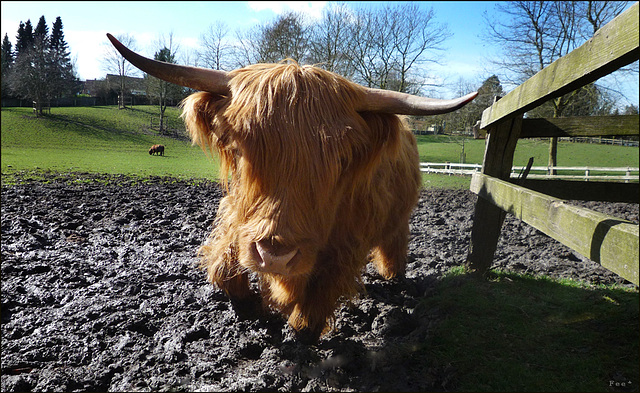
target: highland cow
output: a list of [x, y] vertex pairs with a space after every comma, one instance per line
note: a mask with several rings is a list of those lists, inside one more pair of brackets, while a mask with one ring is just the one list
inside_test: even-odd
[[418, 197], [421, 180], [416, 140], [397, 114], [429, 115], [453, 111], [472, 100], [476, 92], [455, 100], [438, 100], [363, 87], [331, 72], [291, 61], [277, 64], [258, 64], [227, 72], [162, 63], [135, 54], [109, 35], [109, 39], [125, 58], [142, 70], [163, 80], [203, 91], [191, 95], [183, 103], [183, 117], [194, 144], [219, 155], [221, 163], [221, 179], [227, 194], [220, 203], [210, 238], [199, 250], [202, 267], [207, 270], [209, 280], [220, 288], [234, 301], [253, 298], [249, 275], [256, 277], [264, 306], [275, 308], [288, 318], [288, 323], [305, 339], [315, 342], [326, 329], [340, 298], [353, 296], [362, 288], [361, 275], [364, 266], [371, 261], [382, 276], [388, 279], [404, 275], [409, 232], [409, 218]]
[[151, 147], [149, 151], [149, 155], [152, 155], [156, 153], [163, 156], [164, 154], [164, 146], [162, 145], [156, 144]]

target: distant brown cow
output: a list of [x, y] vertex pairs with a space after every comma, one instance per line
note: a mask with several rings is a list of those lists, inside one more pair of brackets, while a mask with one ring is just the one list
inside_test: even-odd
[[149, 154], [152, 155], [156, 153], [159, 155], [164, 155], [164, 147], [163, 145], [155, 144], [157, 145], [153, 145], [149, 150]]
[[183, 103], [183, 117], [193, 141], [206, 150], [216, 151], [221, 159], [221, 179], [228, 193], [221, 201], [210, 240], [199, 250], [202, 266], [207, 269], [209, 279], [236, 301], [252, 298], [250, 275], [257, 277], [264, 305], [275, 308], [288, 317], [288, 323], [307, 340], [315, 341], [325, 329], [341, 297], [353, 297], [362, 287], [361, 272], [369, 259], [385, 279], [403, 275], [405, 270], [410, 215], [418, 197], [421, 180], [416, 139], [396, 114], [433, 115], [452, 111], [473, 100], [476, 92], [455, 100], [439, 100], [362, 87], [338, 75], [313, 66], [302, 66], [295, 63], [257, 64], [229, 72], [182, 66], [154, 61], [135, 54], [109, 35], [109, 39], [125, 58], [140, 69], [163, 80], [204, 91], [192, 94]]

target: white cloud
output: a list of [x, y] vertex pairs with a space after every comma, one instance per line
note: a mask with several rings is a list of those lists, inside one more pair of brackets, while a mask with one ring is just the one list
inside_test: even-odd
[[321, 18], [323, 9], [324, 9], [328, 2], [326, 1], [249, 1], [248, 4], [250, 9], [259, 12], [265, 10], [270, 10], [278, 15], [289, 11], [301, 12], [315, 19]]
[[81, 80], [90, 79], [96, 79], [105, 78], [106, 72], [101, 67], [104, 57], [104, 43], [108, 42], [106, 36], [106, 32], [98, 31], [76, 31], [70, 30], [65, 32], [65, 39], [71, 51], [71, 56], [76, 62], [76, 70]]

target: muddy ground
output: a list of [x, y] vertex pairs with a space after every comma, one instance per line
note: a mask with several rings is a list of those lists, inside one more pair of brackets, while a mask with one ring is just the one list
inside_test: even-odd
[[[204, 273], [196, 268], [195, 250], [207, 237], [222, 192], [214, 182], [196, 185], [157, 177], [145, 182], [122, 176], [70, 174], [67, 179], [59, 177], [50, 183], [34, 182], [2, 187], [1, 246], [2, 256], [2, 391], [333, 391], [438, 391], [455, 389], [453, 370], [431, 361], [416, 362], [405, 353], [426, 340], [441, 317], [437, 309], [412, 313], [418, 302], [433, 290], [446, 269], [465, 263], [476, 196], [468, 191], [424, 190], [412, 219], [407, 278], [384, 282], [370, 267], [363, 273], [367, 292], [336, 310], [335, 330], [310, 347], [299, 343], [278, 315], [257, 319], [238, 316], [224, 295], [205, 280]], [[625, 283], [622, 279], [508, 215], [499, 244], [494, 266], [511, 271], [573, 278], [595, 283]], [[638, 204], [584, 203], [582, 205], [638, 223]]]

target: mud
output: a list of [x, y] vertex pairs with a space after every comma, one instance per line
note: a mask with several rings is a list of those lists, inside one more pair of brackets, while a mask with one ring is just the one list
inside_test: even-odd
[[[300, 344], [278, 314], [257, 319], [236, 312], [224, 295], [205, 280], [205, 274], [196, 267], [195, 251], [209, 233], [221, 193], [216, 183], [195, 184], [166, 178], [138, 179], [114, 175], [71, 174], [40, 181], [2, 187], [1, 248], [2, 298], [2, 391], [371, 391], [451, 391], [454, 370], [427, 358], [412, 355], [443, 317], [437, 309], [414, 312], [421, 299], [429, 296], [446, 270], [465, 263], [476, 196], [468, 191], [424, 189], [412, 219], [406, 278], [385, 282], [369, 266], [364, 273], [366, 292], [351, 301], [344, 302], [336, 312], [334, 330], [315, 345]], [[596, 283], [624, 283], [625, 281], [518, 220], [507, 216], [496, 254], [495, 267], [510, 271], [570, 278]], [[580, 205], [638, 223], [638, 204], [590, 203]]]

